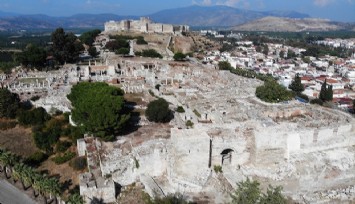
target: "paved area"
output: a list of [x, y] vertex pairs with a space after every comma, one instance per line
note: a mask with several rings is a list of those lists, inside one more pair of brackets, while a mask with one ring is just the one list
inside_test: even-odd
[[0, 204], [37, 204], [26, 195], [15, 187], [10, 184], [6, 181], [2, 179], [0, 179]]

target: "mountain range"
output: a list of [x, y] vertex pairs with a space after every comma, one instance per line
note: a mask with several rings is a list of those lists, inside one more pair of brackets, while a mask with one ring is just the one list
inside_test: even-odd
[[268, 31], [273, 32], [277, 31], [290, 32], [315, 31], [337, 31], [342, 30], [355, 31], [355, 24], [350, 23], [334, 22], [324, 19], [308, 18], [300, 19], [290, 18], [272, 17], [270, 16], [259, 19], [240, 25], [233, 27], [232, 30], [243, 31]]
[[[158, 12], [150, 15], [146, 15], [156, 22], [175, 24], [184, 24], [192, 26], [234, 26], [264, 17], [271, 16], [297, 18], [301, 18], [310, 17], [306, 14], [304, 14], [293, 11], [274, 11], [264, 12], [245, 10], [224, 6], [211, 6], [207, 7], [194, 5], [188, 7], [164, 10]], [[0, 30], [36, 29], [50, 29], [59, 27], [70, 28], [80, 28], [103, 27], [105, 22], [111, 20], [134, 19], [138, 19], [140, 16], [128, 16], [112, 14], [79, 14], [67, 17], [55, 17], [39, 14], [27, 15], [5, 12], [0, 12]]]
[[[173, 24], [184, 24], [192, 26], [209, 26], [232, 27], [244, 24], [270, 16], [295, 19], [300, 19], [309, 18], [309, 15], [293, 11], [256, 11], [240, 9], [226, 6], [199, 6], [196, 5], [188, 7], [164, 10], [145, 16], [150, 17], [153, 21], [157, 22]], [[139, 16], [130, 16], [111, 14], [79, 14], [67, 17], [54, 17], [40, 14], [30, 15], [25, 15], [0, 11], [0, 30], [42, 29], [54, 29], [58, 27], [69, 28], [103, 28], [105, 22], [110, 20], [135, 19], [139, 19]]]

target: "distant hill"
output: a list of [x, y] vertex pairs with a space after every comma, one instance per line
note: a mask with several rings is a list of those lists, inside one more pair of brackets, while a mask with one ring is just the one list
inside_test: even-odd
[[121, 16], [113, 14], [79, 14], [68, 17], [53, 17], [45, 15], [38, 14], [36, 15], [18, 15], [12, 16], [0, 17], [0, 30], [8, 30], [31, 29], [54, 29], [58, 27], [71, 28], [103, 28], [105, 22], [111, 20], [134, 19], [139, 18], [135, 16]]
[[157, 22], [177, 24], [186, 24], [192, 26], [230, 26], [237, 25], [268, 16], [288, 17], [293, 18], [306, 18], [310, 15], [300, 13], [293, 11], [276, 11], [262, 12], [256, 11], [246, 10], [225, 6], [199, 6], [196, 5], [187, 7], [172, 9], [164, 10], [147, 16]]
[[351, 30], [355, 28], [355, 24], [343, 23], [338, 22], [334, 22], [324, 19], [307, 18], [301, 19], [284, 18], [276, 17], [269, 17], [271, 16], [259, 19], [240, 25], [236, 26], [232, 28], [233, 30], [244, 31], [266, 31], [289, 32], [313, 31], [328, 31], [347, 30]]
[[[303, 29], [316, 30], [334, 30], [348, 28], [345, 24], [322, 21], [307, 20], [309, 15], [292, 11], [265, 11], [265, 12], [246, 10], [225, 6], [199, 6], [196, 5], [188, 7], [164, 10], [147, 16], [156, 22], [175, 24], [186, 24], [192, 26], [223, 26], [228, 27], [237, 26], [235, 29], [246, 30], [279, 30], [298, 31]], [[53, 17], [45, 15], [23, 15], [5, 12], [0, 12], [0, 30], [42, 29], [54, 29], [58, 27], [71, 28], [103, 28], [105, 22], [111, 20], [134, 19], [138, 19], [140, 16], [127, 16], [112, 14], [79, 14], [67, 17]], [[312, 24], [311, 28], [304, 24]], [[273, 17], [287, 17], [285, 18], [275, 18]], [[291, 20], [295, 18], [303, 20]], [[266, 17], [271, 15], [273, 18]]]

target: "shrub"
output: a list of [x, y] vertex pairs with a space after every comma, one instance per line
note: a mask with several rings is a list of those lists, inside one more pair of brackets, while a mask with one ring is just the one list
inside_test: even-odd
[[32, 101], [36, 101], [40, 99], [40, 96], [33, 96], [29, 99]]
[[155, 90], [156, 88], [159, 92], [161, 85], [160, 84], [156, 84], [155, 86]]
[[69, 164], [73, 169], [78, 170], [84, 170], [87, 166], [87, 161], [85, 157], [77, 157], [73, 159]]
[[153, 91], [152, 90], [148, 90], [149, 94], [154, 97], [155, 97], [155, 95]]
[[223, 171], [222, 170], [222, 166], [218, 165], [214, 165], [214, 169], [215, 173], [222, 173]]
[[144, 50], [141, 52], [141, 56], [145, 57], [156, 58], [162, 58], [162, 55], [157, 52], [156, 50], [152, 49], [147, 49], [149, 50]]
[[284, 101], [289, 100], [292, 98], [292, 92], [288, 91], [286, 88], [279, 84], [275, 81], [265, 81], [263, 85], [256, 88], [256, 92], [255, 93], [258, 98], [266, 102], [272, 103], [276, 103]]
[[56, 145], [56, 152], [65, 152], [72, 144], [71, 142], [65, 141], [59, 141]]
[[24, 164], [25, 163], [32, 166], [38, 166], [44, 161], [48, 158], [48, 155], [42, 152], [42, 151], [38, 151], [32, 154], [24, 160]]
[[309, 102], [312, 104], [317, 104], [322, 106], [323, 105], [323, 101], [321, 99], [315, 98], [317, 99], [313, 99]]
[[114, 53], [121, 55], [125, 55], [129, 54], [130, 50], [129, 48], [121, 48], [115, 51], [117, 52]]
[[139, 162], [134, 156], [135, 167], [138, 169], [140, 167]]
[[186, 126], [189, 127], [193, 127], [194, 123], [190, 120], [189, 120], [187, 121], [186, 122]]
[[145, 114], [148, 120], [151, 121], [161, 123], [169, 122], [173, 117], [173, 115], [170, 109], [169, 110], [169, 106], [168, 102], [164, 99], [163, 98], [159, 98], [159, 99], [153, 101], [149, 103], [147, 108], [145, 112]]
[[197, 117], [201, 118], [201, 114], [195, 109], [193, 111]]
[[149, 44], [144, 40], [144, 37], [142, 36], [138, 36], [137, 38], [137, 42], [135, 42], [139, 45]]
[[173, 57], [175, 61], [184, 61], [186, 57], [186, 55], [180, 52], [176, 52], [178, 53], [175, 53]]
[[185, 111], [183, 107], [182, 106], [178, 106], [176, 110], [178, 113], [184, 113]]
[[43, 124], [51, 118], [49, 114], [47, 113], [45, 109], [40, 107], [41, 108], [36, 108], [32, 110], [28, 111], [23, 111], [19, 113], [18, 118], [19, 123], [23, 125], [41, 125]]
[[62, 155], [59, 155], [53, 158], [52, 161], [53, 161], [57, 164], [62, 164], [70, 160], [75, 157], [76, 154], [72, 152], [66, 152]]

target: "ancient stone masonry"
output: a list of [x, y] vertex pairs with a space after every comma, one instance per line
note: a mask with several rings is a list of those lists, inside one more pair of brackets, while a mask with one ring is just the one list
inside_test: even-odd
[[145, 17], [141, 17], [140, 20], [130, 20], [114, 21], [110, 21], [105, 23], [105, 32], [118, 32], [122, 31], [131, 32], [154, 33], [169, 33], [171, 34], [185, 32], [189, 31], [189, 26], [185, 25], [180, 25], [176, 26], [169, 24], [155, 23], [150, 20], [151, 19]]
[[85, 151], [88, 161], [88, 166], [89, 172], [85, 173], [79, 175], [80, 187], [80, 195], [82, 195], [86, 203], [90, 203], [94, 198], [102, 199], [106, 203], [115, 202], [116, 198], [116, 191], [115, 184], [111, 178], [102, 176], [101, 167], [101, 160], [100, 155], [101, 147], [101, 143], [97, 140], [92, 137], [87, 136], [83, 139], [78, 140], [78, 153], [81, 157]]
[[[332, 196], [316, 196], [321, 192], [327, 192], [333, 189], [347, 188], [352, 185], [355, 178], [354, 120], [351, 116], [338, 111], [292, 101], [286, 104], [267, 104], [254, 97], [255, 89], [261, 82], [254, 79], [243, 78], [224, 71], [217, 71], [210, 67], [191, 67], [187, 64], [155, 62], [143, 64], [138, 61], [126, 60], [120, 62], [120, 72], [125, 78], [130, 77], [144, 77], [144, 90], [151, 89], [156, 83], [161, 85], [160, 91], [153, 89], [154, 94], [166, 99], [174, 107], [181, 106], [185, 109], [185, 113], [175, 113], [175, 119], [169, 124], [173, 125], [168, 134], [157, 128], [152, 131], [144, 131], [145, 126], [133, 136], [119, 138], [115, 143], [101, 143], [100, 162], [102, 176], [112, 175], [112, 180], [124, 186], [140, 180], [143, 183], [147, 192], [153, 196], [178, 192], [193, 196], [203, 191], [212, 197], [210, 201], [215, 203], [228, 202], [228, 192], [240, 181], [247, 177], [260, 178], [265, 184], [280, 185], [284, 186], [284, 193], [297, 201], [312, 201], [315, 197], [319, 200], [332, 198]], [[213, 170], [213, 166], [221, 166], [224, 173], [217, 175]], [[190, 119], [194, 124], [194, 128], [187, 128], [184, 123]], [[347, 198], [352, 198], [353, 190], [345, 190]]]

